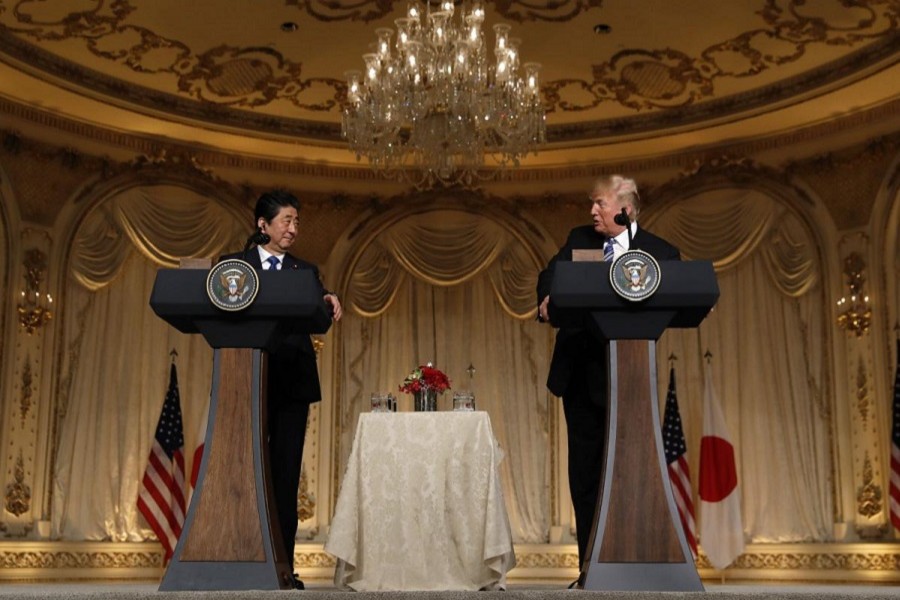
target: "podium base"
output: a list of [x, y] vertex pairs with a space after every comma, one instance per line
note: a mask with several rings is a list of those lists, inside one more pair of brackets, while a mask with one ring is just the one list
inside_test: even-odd
[[163, 591], [276, 590], [293, 588], [291, 564], [285, 555], [276, 516], [268, 510], [275, 503], [267, 476], [269, 472], [266, 440], [265, 387], [266, 360], [261, 350], [246, 348], [223, 348], [215, 351], [207, 435], [196, 489], [186, 516], [184, 527], [159, 588]]
[[158, 591], [216, 591], [225, 590], [236, 591], [259, 590], [284, 590], [293, 588], [291, 571], [284, 565], [262, 562], [200, 562], [196, 563], [180, 561], [169, 565]]
[[587, 572], [581, 589], [603, 591], [705, 591], [694, 563], [594, 563]]

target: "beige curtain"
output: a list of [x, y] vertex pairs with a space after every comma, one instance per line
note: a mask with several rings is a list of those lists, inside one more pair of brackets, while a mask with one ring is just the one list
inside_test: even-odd
[[[549, 530], [547, 393], [544, 387], [552, 332], [534, 322], [536, 274], [540, 268], [516, 239], [497, 223], [460, 211], [443, 210], [409, 217], [378, 236], [364, 251], [351, 276], [351, 283], [346, 300], [349, 310], [342, 328], [341, 346], [343, 355], [341, 427], [341, 465], [346, 465], [359, 413], [366, 409], [372, 392], [389, 391], [398, 394], [401, 410], [411, 410], [412, 399], [396, 391], [400, 382], [412, 368], [429, 360], [450, 375], [453, 389], [473, 389], [479, 409], [488, 411], [495, 434], [505, 453], [500, 472], [515, 540], [521, 542], [539, 543], [547, 540]], [[450, 409], [452, 392], [446, 393], [439, 401], [439, 409]]]
[[181, 256], [215, 256], [239, 246], [248, 228], [215, 202], [186, 189], [174, 186], [154, 186], [129, 190], [97, 207], [85, 219], [73, 243], [68, 284], [65, 291], [60, 431], [53, 477], [52, 523], [54, 536], [70, 540], [93, 540], [140, 541], [151, 535], [138, 518], [136, 507], [137, 492], [168, 384], [170, 350], [176, 349], [188, 468], [192, 451], [200, 439], [199, 427], [208, 405], [212, 352], [201, 336], [180, 334], [155, 315], [147, 304], [158, 267], [172, 265]]
[[749, 542], [827, 541], [832, 537], [832, 470], [829, 434], [831, 404], [825, 374], [825, 305], [815, 241], [797, 216], [776, 201], [757, 192], [742, 190], [722, 190], [703, 194], [661, 209], [642, 223], [681, 248], [685, 258], [712, 260], [717, 271], [721, 297], [713, 312], [697, 330], [668, 330], [658, 345], [660, 399], [664, 399], [670, 364], [667, 357], [674, 352], [679, 404], [684, 423], [695, 492], [699, 478], [699, 443], [701, 435], [704, 352], [710, 350], [714, 382], [736, 447], [745, 533]]

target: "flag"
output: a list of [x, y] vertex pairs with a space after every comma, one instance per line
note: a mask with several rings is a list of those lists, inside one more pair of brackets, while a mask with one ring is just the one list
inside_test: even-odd
[[890, 499], [890, 519], [894, 529], [900, 531], [900, 340], [897, 340], [897, 363], [896, 367], [892, 410], [893, 414], [891, 449], [891, 466], [889, 491]]
[[732, 563], [744, 550], [744, 543], [735, 455], [722, 411], [713, 388], [711, 372], [708, 367], [705, 376], [703, 434], [701, 441], [699, 494], [701, 501], [700, 524], [700, 543], [714, 568], [723, 569]]
[[139, 510], [165, 549], [164, 561], [168, 562], [172, 556], [184, 523], [185, 513], [185, 493], [184, 438], [176, 369], [174, 362], [171, 366], [169, 386], [158, 423], [145, 472], [142, 480], [137, 503]]
[[695, 559], [697, 555], [697, 540], [694, 509], [692, 497], [690, 474], [689, 466], [686, 457], [686, 443], [677, 401], [674, 368], [670, 368], [670, 378], [666, 400], [662, 433], [665, 457], [674, 497], [685, 536]]
[[197, 445], [193, 453], [190, 480], [191, 489], [195, 490], [199, 474], [203, 454], [205, 445], [205, 441], [208, 425], [208, 407], [204, 414], [198, 432]]

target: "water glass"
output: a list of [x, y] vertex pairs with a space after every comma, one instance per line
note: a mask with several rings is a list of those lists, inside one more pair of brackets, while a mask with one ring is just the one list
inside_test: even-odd
[[396, 402], [391, 394], [387, 393], [373, 393], [371, 396], [371, 412], [392, 412], [396, 410]]
[[475, 411], [475, 400], [474, 395], [471, 391], [461, 390], [454, 393], [453, 398], [453, 411]]

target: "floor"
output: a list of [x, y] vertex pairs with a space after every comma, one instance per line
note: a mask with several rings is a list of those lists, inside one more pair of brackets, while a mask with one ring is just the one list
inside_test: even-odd
[[[888, 596], [900, 598], [900, 586], [860, 584], [828, 583], [750, 583], [746, 584], [703, 582], [707, 592], [717, 592], [726, 594], [741, 593], [759, 593], [798, 594], [815, 596], [837, 594], [856, 597]], [[137, 594], [149, 594], [157, 591], [157, 584], [144, 582], [69, 582], [61, 583], [39, 582], [4, 582], [0, 587], [0, 596], [23, 595], [42, 597], [51, 597], [61, 595], [112, 595], [116, 593]], [[511, 584], [510, 590], [560, 591], [565, 589], [565, 585], [553, 583], [546, 584]], [[307, 582], [307, 589], [320, 592], [337, 591], [330, 582]]]

